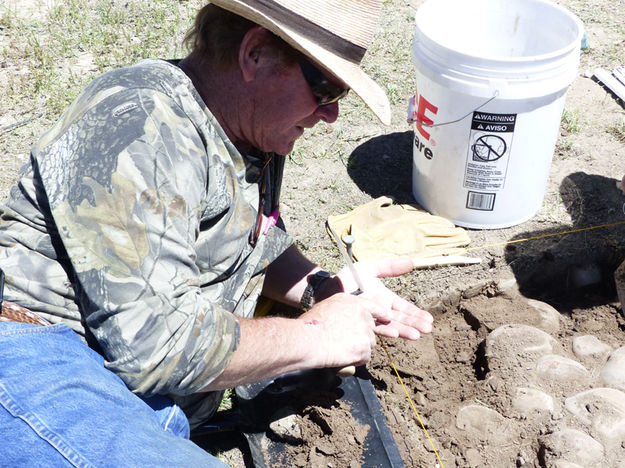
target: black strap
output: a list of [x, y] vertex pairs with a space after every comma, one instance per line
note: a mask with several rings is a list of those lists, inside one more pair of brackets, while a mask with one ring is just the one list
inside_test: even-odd
[[3, 271], [0, 267], [0, 306], [1, 306], [3, 302], [4, 288], [5, 276]]

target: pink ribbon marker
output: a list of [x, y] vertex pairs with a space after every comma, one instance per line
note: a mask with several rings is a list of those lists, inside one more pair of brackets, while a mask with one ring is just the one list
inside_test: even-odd
[[279, 207], [277, 207], [266, 219], [264, 222], [263, 235], [266, 235], [269, 229], [276, 224], [279, 217]]

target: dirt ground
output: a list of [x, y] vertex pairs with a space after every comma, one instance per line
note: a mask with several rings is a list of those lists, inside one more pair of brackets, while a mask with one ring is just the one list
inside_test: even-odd
[[[617, 466], [617, 460], [625, 459], [625, 445], [617, 445], [609, 458], [573, 465], [578, 454], [561, 454], [559, 463], [550, 453], [543, 439], [563, 426], [576, 426], [566, 412], [520, 414], [512, 406], [513, 377], [501, 379], [498, 385], [484, 365], [483, 349], [486, 336], [498, 327], [508, 324], [538, 325], [527, 300], [537, 300], [553, 306], [559, 313], [559, 328], [547, 330], [560, 345], [563, 355], [570, 355], [574, 337], [593, 335], [614, 350], [625, 344], [625, 323], [614, 287], [613, 272], [625, 258], [625, 226], [619, 225], [568, 234], [559, 233], [624, 221], [624, 197], [615, 184], [625, 173], [625, 137], [612, 129], [624, 126], [624, 106], [590, 76], [597, 66], [610, 70], [624, 63], [625, 37], [625, 5], [619, 1], [561, 1], [584, 21], [590, 49], [582, 53], [579, 74], [569, 89], [562, 123], [541, 209], [530, 221], [506, 229], [470, 231], [472, 254], [482, 258], [481, 265], [421, 270], [386, 282], [391, 288], [435, 314], [435, 331], [415, 344], [386, 339], [388, 351], [415, 407], [415, 411], [384, 350], [379, 345], [368, 369], [406, 467]], [[404, 203], [412, 203], [412, 128], [404, 122], [408, 97], [413, 85], [407, 53], [384, 54], [405, 72], [405, 81], [400, 87], [401, 96], [394, 103], [394, 125], [381, 135], [372, 119], [355, 119], [347, 102], [347, 120], [322, 127], [294, 153], [286, 177], [282, 206], [288, 229], [295, 235], [302, 250], [329, 269], [339, 269], [343, 263], [323, 224], [329, 215], [343, 213], [382, 194]], [[300, 441], [290, 445], [284, 466], [320, 467], [371, 466], [363, 454], [367, 448], [358, 442], [361, 425], [345, 415], [345, 406], [339, 401], [322, 407], [324, 418], [311, 417], [311, 408], [302, 409], [297, 422], [305, 433]], [[504, 439], [481, 437], [473, 431], [458, 429], [458, 410], [472, 403], [494, 409], [514, 428]], [[381, 38], [393, 47], [409, 49], [413, 12], [422, 2], [389, 2], [383, 26], [393, 29], [398, 36]], [[550, 393], [564, 398], [581, 389], [567, 381], [553, 381]], [[598, 362], [584, 364], [595, 375], [607, 358], [604, 354]], [[500, 284], [514, 284], [513, 291], [502, 292]], [[505, 243], [542, 236], [547, 237], [510, 244]], [[347, 139], [352, 145], [339, 145], [340, 139]], [[386, 67], [376, 61], [376, 70]], [[420, 417], [431, 440], [421, 426]]]
[[[537, 467], [617, 466], [616, 460], [625, 460], [625, 435], [621, 446], [605, 444], [605, 453], [592, 462], [573, 464], [574, 459], [564, 457], [558, 466], [544, 439], [564, 425], [576, 425], [574, 418], [564, 410], [564, 399], [598, 385], [596, 379], [578, 387], [569, 380], [553, 381], [545, 391], [561, 402], [559, 411], [521, 413], [513, 405], [514, 376], [497, 375], [485, 356], [485, 344], [492, 331], [510, 324], [527, 324], [547, 332], [557, 342], [560, 355], [571, 357], [574, 338], [592, 335], [613, 350], [625, 345], [625, 319], [614, 288], [613, 272], [625, 258], [624, 224], [566, 234], [560, 233], [625, 221], [624, 197], [615, 184], [625, 173], [625, 110], [622, 104], [591, 77], [597, 66], [610, 70], [625, 63], [625, 3], [621, 0], [565, 0], [558, 2], [575, 12], [584, 22], [590, 48], [582, 53], [578, 76], [570, 87], [542, 207], [530, 221], [506, 229], [469, 231], [471, 255], [482, 258], [480, 265], [419, 270], [404, 276], [386, 280], [389, 287], [433, 313], [436, 322], [432, 334], [412, 343], [386, 339], [386, 347], [403, 383], [398, 378], [382, 346], [378, 346], [367, 369], [406, 467], [522, 466]], [[328, 270], [338, 270], [343, 263], [323, 224], [329, 215], [343, 213], [380, 195], [390, 196], [402, 203], [414, 203], [411, 186], [413, 129], [405, 120], [408, 99], [414, 92], [414, 73], [410, 58], [414, 13], [423, 1], [386, 0], [385, 13], [378, 37], [364, 64], [388, 92], [393, 108], [393, 124], [383, 128], [353, 95], [341, 105], [342, 116], [333, 125], [321, 124], [298, 144], [287, 165], [280, 208], [287, 226], [305, 253]], [[296, 440], [286, 444], [284, 466], [339, 467], [368, 466], [363, 443], [368, 428], [356, 423], [347, 404], [326, 394], [321, 402], [318, 397], [298, 402], [294, 423], [301, 431]], [[0, 150], [2, 154], [2, 192], [7, 192], [37, 135], [56, 117], [49, 116], [0, 133]], [[494, 437], [494, 430], [469, 430], [459, 422], [459, 411], [470, 404], [494, 410], [505, 420], [505, 438]], [[230, 434], [197, 440], [237, 467], [251, 466], [244, 438]], [[537, 300], [555, 307], [558, 313], [557, 327], [538, 321], [528, 300]], [[577, 358], [595, 377], [608, 357], [603, 355], [591, 362]], [[29, 116], [27, 108], [2, 116], [0, 127]]]

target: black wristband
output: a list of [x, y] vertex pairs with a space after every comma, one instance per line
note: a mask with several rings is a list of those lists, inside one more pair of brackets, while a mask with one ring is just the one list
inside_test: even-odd
[[303, 310], [306, 311], [310, 310], [312, 308], [314, 301], [314, 297], [316, 292], [324, 281], [332, 277], [334, 275], [331, 273], [323, 270], [319, 270], [313, 274], [308, 276], [307, 279], [308, 283], [301, 298], [300, 305]]

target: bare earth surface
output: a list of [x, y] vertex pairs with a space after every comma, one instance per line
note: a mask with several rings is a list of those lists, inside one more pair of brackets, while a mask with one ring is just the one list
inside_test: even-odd
[[[434, 333], [414, 343], [386, 339], [387, 348], [418, 414], [380, 346], [368, 368], [405, 465], [409, 467], [611, 467], [625, 466], [625, 321], [614, 287], [613, 272], [625, 258], [625, 227], [620, 225], [564, 235], [558, 233], [622, 221], [625, 198], [615, 185], [625, 172], [625, 140], [609, 130], [625, 120], [624, 108], [590, 76], [596, 67], [611, 69], [623, 63], [623, 54], [614, 56], [614, 50], [625, 49], [625, 5], [621, 2], [562, 2], [584, 20], [591, 50], [583, 53], [578, 77], [568, 91], [565, 115], [579, 118], [579, 128], [563, 121], [541, 209], [532, 220], [504, 230], [469, 230], [474, 254], [482, 258], [481, 265], [422, 270], [388, 282], [396, 291], [435, 314]], [[411, 203], [412, 129], [403, 122], [411, 84], [410, 67], [406, 67], [405, 82], [393, 111], [395, 124], [386, 134], [377, 133], [373, 119], [359, 120], [355, 130], [341, 121], [318, 132], [293, 159], [285, 185], [282, 206], [288, 226], [306, 252], [331, 270], [343, 264], [322, 223], [329, 215], [342, 213], [377, 196], [388, 195], [403, 203]], [[357, 434], [363, 428], [346, 414], [342, 403], [324, 409], [323, 418], [311, 417], [310, 410], [301, 412], [298, 423], [303, 432], [301, 443], [291, 445], [285, 466], [320, 467], [368, 466]], [[382, 39], [409, 50], [413, 10], [418, 3], [393, 3], [384, 25], [404, 35]], [[355, 140], [349, 149], [332, 146], [341, 139]], [[503, 243], [549, 234], [557, 235], [507, 245]], [[375, 61], [380, 70], [391, 65]], [[429, 440], [419, 422], [419, 416], [429, 435]]]
[[[625, 65], [625, 3], [621, 0], [565, 0], [560, 3], [578, 14], [585, 24], [590, 49], [583, 52], [579, 74], [569, 90], [562, 125], [541, 209], [531, 220], [508, 229], [470, 231], [472, 255], [483, 259], [480, 265], [422, 270], [386, 282], [393, 289], [435, 315], [434, 331], [416, 342], [384, 341], [402, 382], [380, 345], [367, 368], [406, 467], [422, 467], [625, 467], [625, 320], [614, 284], [613, 273], [625, 257], [624, 224], [567, 234], [563, 232], [625, 221], [624, 197], [615, 184], [625, 173], [625, 108], [591, 77], [593, 69]], [[334, 125], [320, 125], [298, 145], [288, 164], [280, 207], [288, 228], [304, 252], [327, 269], [338, 270], [343, 263], [323, 224], [329, 215], [343, 213], [382, 194], [412, 204], [411, 185], [413, 129], [405, 122], [407, 100], [414, 92], [414, 74], [410, 58], [414, 11], [423, 2], [388, 0], [377, 42], [366, 58], [365, 66], [387, 89], [393, 105], [393, 125], [384, 129], [353, 95], [342, 104], [342, 116]], [[363, 444], [368, 428], [357, 424], [345, 403], [324, 394], [300, 405], [288, 419], [282, 438], [289, 438], [283, 466], [338, 467], [367, 466]], [[2, 189], [5, 193], [45, 122], [37, 121], [0, 135]], [[198, 442], [219, 451], [234, 466], [251, 466], [244, 439], [227, 434]], [[0, 126], [22, 119], [29, 109], [16, 109], [1, 116]]]

